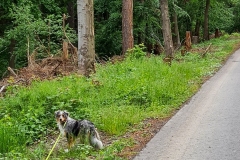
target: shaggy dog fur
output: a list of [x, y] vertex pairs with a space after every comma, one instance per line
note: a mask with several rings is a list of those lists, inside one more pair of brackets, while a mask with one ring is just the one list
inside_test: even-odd
[[63, 111], [59, 110], [55, 112], [55, 116], [60, 132], [67, 138], [68, 146], [69, 149], [74, 145], [76, 138], [80, 137], [80, 142], [83, 144], [87, 142], [96, 149], [101, 149], [103, 148], [103, 144], [100, 139], [99, 134], [96, 129], [93, 123], [87, 120], [76, 120], [70, 117], [69, 118], [69, 114], [67, 111]]

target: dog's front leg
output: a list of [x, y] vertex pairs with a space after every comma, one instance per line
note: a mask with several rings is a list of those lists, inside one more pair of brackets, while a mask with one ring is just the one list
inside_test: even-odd
[[68, 149], [72, 148], [74, 144], [75, 140], [75, 139], [71, 134], [70, 136], [67, 132], [66, 137], [67, 137]]

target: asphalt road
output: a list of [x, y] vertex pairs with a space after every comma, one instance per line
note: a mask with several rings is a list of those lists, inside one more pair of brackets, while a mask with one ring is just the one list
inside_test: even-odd
[[200, 90], [176, 115], [172, 117], [146, 146], [133, 160], [240, 160], [240, 49], [232, 55], [218, 73], [217, 73], [202, 86]]

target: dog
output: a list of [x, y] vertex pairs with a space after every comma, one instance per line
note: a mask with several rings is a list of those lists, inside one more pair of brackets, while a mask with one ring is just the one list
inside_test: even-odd
[[100, 139], [99, 133], [97, 131], [93, 123], [87, 120], [76, 120], [70, 117], [69, 118], [69, 113], [67, 111], [63, 111], [59, 110], [55, 112], [55, 116], [57, 123], [59, 129], [62, 135], [63, 135], [67, 138], [68, 148], [69, 149], [74, 145], [76, 138], [80, 137], [80, 143], [85, 144], [88, 142], [91, 146], [98, 150], [103, 148], [103, 144], [101, 140]]

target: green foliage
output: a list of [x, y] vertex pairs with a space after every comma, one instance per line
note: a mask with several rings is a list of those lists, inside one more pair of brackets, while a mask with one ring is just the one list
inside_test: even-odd
[[133, 12], [133, 27], [134, 35], [135, 39], [138, 39], [138, 42], [135, 44], [140, 43], [151, 44], [155, 44], [156, 42], [161, 43], [162, 38], [161, 37], [162, 34], [161, 29], [161, 21], [159, 17], [160, 17], [159, 1], [157, 0], [147, 0], [143, 1], [137, 1], [134, 3]]
[[96, 0], [94, 3], [95, 22], [95, 27], [96, 33], [95, 37], [96, 45], [96, 53], [101, 57], [107, 56], [111, 56], [122, 53], [121, 52], [121, 48], [122, 48], [121, 44], [122, 40], [122, 35], [121, 31], [122, 27], [121, 26], [122, 22], [121, 17], [121, 11], [122, 5], [121, 1], [115, 0]]
[[[2, 58], [10, 58], [9, 56], [11, 51], [8, 47], [13, 39], [15, 43], [12, 55], [15, 55], [16, 68], [23, 67], [27, 65], [27, 54], [35, 54], [36, 58], [42, 58], [48, 56], [52, 54], [58, 54], [61, 49], [63, 39], [64, 35], [62, 28], [62, 15], [58, 14], [49, 14], [44, 16], [42, 15], [39, 7], [36, 7], [36, 4], [28, 0], [23, 0], [15, 4], [13, 3], [9, 8], [9, 12], [8, 16], [12, 21], [12, 27], [6, 29], [0, 41], [0, 49], [4, 51], [0, 53], [5, 56]], [[75, 33], [67, 25], [65, 29], [67, 35], [71, 42], [75, 42], [77, 37]], [[0, 67], [7, 68], [7, 63], [5, 62], [9, 59], [4, 59], [5, 63]]]
[[212, 10], [211, 8], [209, 17], [210, 21], [211, 22], [209, 27], [210, 29], [210, 31], [214, 32], [216, 28], [230, 32], [232, 29], [234, 25], [234, 19], [233, 21], [234, 16], [232, 10], [232, 8], [226, 7], [226, 5], [222, 3], [217, 2], [212, 5]]
[[143, 50], [146, 50], [146, 46], [145, 48], [144, 44], [138, 44], [140, 45], [135, 45], [134, 48], [131, 49], [127, 51], [126, 56], [127, 58], [131, 60], [134, 59], [141, 59], [146, 56], [146, 52]]
[[239, 31], [240, 29], [240, 2], [236, 2], [236, 4], [233, 8], [233, 12], [234, 16], [233, 18], [234, 24], [233, 22], [234, 25], [231, 31], [232, 32]]

